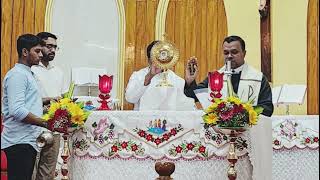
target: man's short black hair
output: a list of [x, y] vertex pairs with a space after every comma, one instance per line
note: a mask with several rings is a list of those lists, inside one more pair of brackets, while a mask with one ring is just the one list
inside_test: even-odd
[[44, 45], [43, 41], [39, 37], [32, 34], [24, 34], [20, 36], [19, 36], [17, 40], [17, 48], [18, 56], [21, 57], [22, 55], [22, 49], [24, 48], [30, 51], [31, 48], [36, 46], [39, 45], [43, 46]]
[[229, 43], [235, 41], [239, 41], [241, 46], [241, 48], [244, 52], [246, 50], [245, 47], [245, 42], [242, 38], [238, 36], [232, 35], [233, 36], [229, 36], [224, 39], [223, 44], [225, 42]]
[[36, 35], [43, 40], [47, 40], [49, 37], [54, 39], [57, 40], [57, 36], [51, 33], [47, 32], [41, 32]]
[[154, 45], [158, 42], [160, 41], [157, 40], [152, 42], [147, 46], [147, 56], [149, 62], [151, 59], [151, 50]]

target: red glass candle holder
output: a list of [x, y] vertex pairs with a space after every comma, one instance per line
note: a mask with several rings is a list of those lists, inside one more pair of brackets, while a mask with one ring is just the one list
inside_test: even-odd
[[208, 76], [209, 86], [212, 92], [210, 94], [211, 97], [214, 98], [221, 98], [222, 96], [222, 94], [220, 92], [223, 87], [223, 77], [224, 73], [220, 73], [217, 71], [213, 71], [215, 72], [209, 72]]
[[99, 89], [100, 93], [99, 96], [100, 100], [97, 102], [101, 103], [100, 108], [99, 106], [98, 110], [110, 110], [109, 106], [108, 105], [109, 100], [110, 96], [110, 94], [109, 94], [112, 88], [113, 78], [112, 74], [111, 76], [103, 75], [99, 75]]

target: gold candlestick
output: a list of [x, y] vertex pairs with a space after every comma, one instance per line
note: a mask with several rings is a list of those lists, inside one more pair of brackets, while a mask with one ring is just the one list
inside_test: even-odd
[[68, 133], [64, 133], [63, 135], [64, 143], [63, 151], [61, 155], [61, 157], [63, 160], [63, 165], [61, 167], [62, 180], [69, 180], [68, 173], [69, 173], [68, 168], [68, 160], [70, 155], [69, 144], [69, 135]]
[[168, 74], [167, 70], [164, 70], [162, 73], [162, 79], [158, 85], [156, 86], [159, 87], [173, 87], [173, 85], [169, 83], [168, 78]]
[[227, 172], [229, 180], [235, 180], [237, 177], [237, 171], [235, 169], [235, 165], [238, 159], [238, 158], [236, 154], [235, 147], [236, 135], [234, 130], [232, 130], [230, 136], [230, 142], [229, 151], [227, 155], [227, 158], [230, 164]]

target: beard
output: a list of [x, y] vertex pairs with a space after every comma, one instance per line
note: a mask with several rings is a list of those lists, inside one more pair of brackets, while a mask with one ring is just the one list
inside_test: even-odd
[[54, 53], [50, 53], [48, 54], [44, 54], [43, 59], [47, 61], [51, 61], [55, 58], [55, 54]]

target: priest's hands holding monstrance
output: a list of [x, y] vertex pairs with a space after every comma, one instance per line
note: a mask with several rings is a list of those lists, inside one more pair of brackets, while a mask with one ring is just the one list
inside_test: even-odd
[[146, 86], [150, 84], [152, 78], [156, 75], [164, 71], [160, 68], [159, 67], [158, 68], [154, 62], [153, 62], [152, 62], [149, 68], [149, 72], [148, 73], [145, 77], [144, 85]]
[[[168, 41], [165, 40], [157, 42], [152, 48], [151, 51], [151, 57], [152, 63], [150, 66], [150, 70], [148, 74], [146, 76], [144, 84], [145, 86], [149, 84], [153, 76], [157, 74], [162, 73], [162, 79], [160, 83], [156, 86], [165, 87], [172, 87], [173, 85], [169, 82], [167, 78], [168, 74], [167, 75], [167, 70], [173, 67], [177, 62], [179, 58], [179, 52], [176, 48], [173, 43], [172, 43]], [[195, 79], [198, 73], [198, 65], [197, 58], [193, 56], [188, 61], [186, 69], [185, 79], [188, 85], [190, 85]]]
[[[179, 58], [179, 52], [176, 48], [173, 43], [172, 43], [168, 41], [164, 40], [158, 42], [152, 47], [151, 52], [151, 58], [152, 62], [151, 69], [150, 73], [151, 72], [159, 73], [160, 68], [162, 73], [162, 78], [157, 87], [170, 87], [174, 86], [168, 81], [168, 74], [167, 70], [173, 67], [177, 62]], [[158, 69], [154, 69], [154, 72], [153, 69], [155, 65]]]

